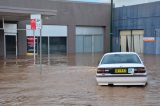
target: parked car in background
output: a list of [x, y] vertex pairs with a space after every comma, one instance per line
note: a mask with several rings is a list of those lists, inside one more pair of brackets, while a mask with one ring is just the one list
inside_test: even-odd
[[104, 54], [104, 55], [101, 60], [97, 68], [96, 79], [98, 83], [98, 85], [133, 85], [143, 85], [145, 86], [147, 82], [147, 72], [146, 68], [138, 54], [133, 52], [114, 52], [112, 53], [108, 53]]

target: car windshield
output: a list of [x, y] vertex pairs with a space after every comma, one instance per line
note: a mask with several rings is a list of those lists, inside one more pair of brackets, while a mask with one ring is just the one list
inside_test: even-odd
[[135, 54], [111, 54], [104, 56], [104, 58], [102, 60], [101, 64], [111, 64], [126, 63], [141, 63], [141, 62], [137, 55]]

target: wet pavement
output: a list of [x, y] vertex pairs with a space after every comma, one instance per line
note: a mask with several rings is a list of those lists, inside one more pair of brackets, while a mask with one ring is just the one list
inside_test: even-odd
[[48, 60], [46, 55], [43, 59], [42, 66], [39, 65], [39, 59], [34, 63], [32, 56], [28, 57], [10, 58], [5, 60], [1, 59], [0, 62], [0, 106], [160, 106], [160, 55], [141, 55], [145, 63], [148, 70], [148, 84], [146, 87], [130, 86], [98, 86], [95, 79], [96, 69], [97, 64], [102, 54], [86, 54], [84, 55], [80, 54], [75, 55], [67, 55], [69, 56], [61, 55], [52, 55]]

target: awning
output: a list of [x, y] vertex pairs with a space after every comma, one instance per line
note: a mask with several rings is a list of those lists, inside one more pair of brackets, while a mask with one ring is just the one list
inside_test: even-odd
[[14, 7], [0, 6], [0, 19], [4, 19], [8, 21], [18, 21], [30, 19], [30, 14], [41, 14], [43, 18], [44, 15], [45, 16], [55, 16], [57, 14], [57, 10], [42, 9], [30, 8], [22, 8]]

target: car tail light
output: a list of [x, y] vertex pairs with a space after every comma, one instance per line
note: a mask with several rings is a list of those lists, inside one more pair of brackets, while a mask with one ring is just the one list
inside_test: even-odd
[[102, 74], [104, 74], [109, 73], [109, 69], [103, 68], [98, 68], [97, 71], [97, 73]]
[[139, 67], [134, 69], [134, 73], [145, 73], [146, 71], [144, 67]]

